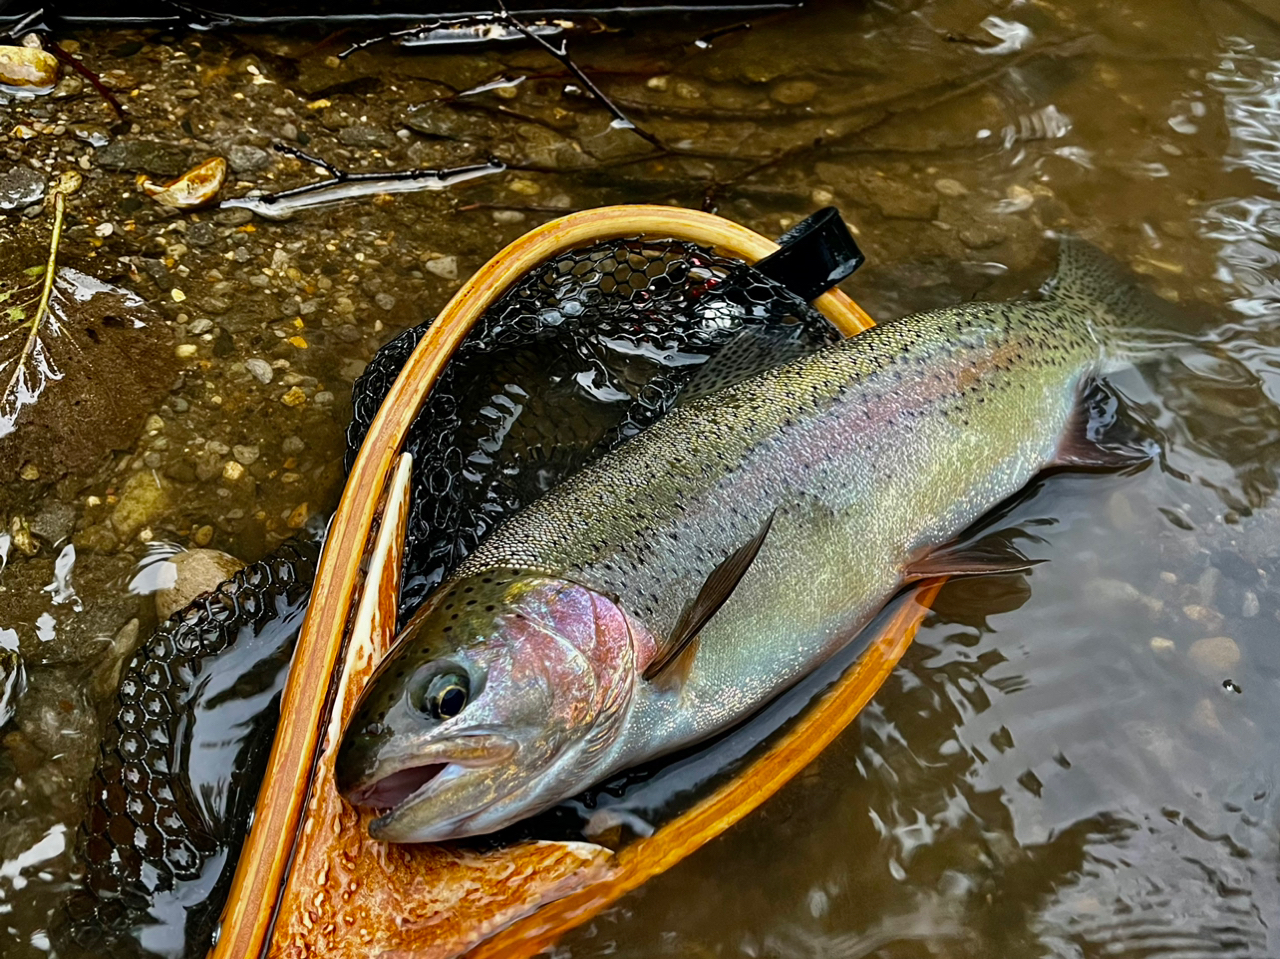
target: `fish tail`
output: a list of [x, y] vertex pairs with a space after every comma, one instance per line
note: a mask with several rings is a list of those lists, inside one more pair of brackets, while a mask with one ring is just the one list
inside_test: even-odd
[[1069, 309], [1083, 313], [1104, 349], [1117, 358], [1134, 358], [1134, 354], [1145, 352], [1141, 347], [1167, 341], [1160, 333], [1174, 333], [1186, 329], [1186, 317], [1175, 305], [1157, 296], [1140, 283], [1129, 269], [1087, 241], [1071, 234], [1061, 237], [1057, 270], [1042, 291], [1046, 299]]

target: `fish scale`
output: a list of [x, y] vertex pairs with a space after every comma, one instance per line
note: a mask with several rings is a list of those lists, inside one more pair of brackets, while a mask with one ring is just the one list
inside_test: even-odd
[[[501, 829], [620, 771], [707, 738], [744, 719], [845, 645], [903, 583], [926, 574], [1024, 569], [1029, 563], [946, 551], [960, 533], [1054, 462], [1113, 460], [1081, 436], [1084, 384], [1122, 358], [1121, 328], [1146, 316], [1143, 300], [1118, 268], [1086, 243], [1065, 239], [1055, 280], [1042, 301], [1005, 304], [975, 303], [906, 317], [779, 366], [707, 391], [693, 381], [692, 395], [640, 435], [578, 472], [505, 522], [441, 586], [442, 604], [498, 569], [507, 584], [504, 601], [448, 615], [431, 604], [407, 626], [386, 661], [406, 665], [398, 678], [383, 671], [371, 681], [346, 731], [337, 764], [339, 787], [352, 801], [381, 811], [369, 828], [374, 837], [400, 841], [437, 841]], [[439, 713], [427, 694], [440, 674], [477, 692], [459, 712]], [[591, 689], [625, 686], [627, 709], [594, 713], [582, 704]], [[633, 670], [596, 658], [602, 631], [634, 647]], [[570, 672], [537, 663], [566, 646], [580, 649]], [[512, 619], [537, 595], [539, 630], [512, 628]], [[490, 745], [488, 761], [471, 746], [475, 735]], [[574, 602], [546, 604], [554, 594]], [[590, 607], [595, 623], [580, 621]]]

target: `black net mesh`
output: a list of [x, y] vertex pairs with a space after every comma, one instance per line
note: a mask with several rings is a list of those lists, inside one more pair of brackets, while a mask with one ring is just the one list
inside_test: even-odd
[[[218, 857], [234, 863], [263, 774], [276, 723], [277, 699], [308, 601], [319, 554], [319, 542], [293, 540], [268, 559], [247, 566], [213, 592], [201, 596], [161, 625], [126, 663], [91, 784], [89, 813], [77, 836], [77, 852], [85, 871], [85, 887], [70, 897], [59, 949], [65, 954], [133, 955], [142, 952], [139, 939], [166, 944], [165, 955], [205, 953], [231, 871], [207, 868]], [[169, 923], [175, 927], [159, 934], [144, 932]]]
[[[759, 331], [770, 344], [819, 345], [837, 336], [823, 316], [776, 281], [737, 261], [684, 242], [627, 240], [605, 243], [565, 253], [527, 275], [487, 312], [445, 369], [408, 434], [407, 447], [415, 459], [402, 617], [499, 522], [570, 472], [641, 430], [669, 407], [697, 367], [731, 339]], [[137, 652], [125, 670], [93, 781], [90, 812], [77, 840], [87, 882], [69, 901], [59, 951], [70, 953], [204, 955], [247, 827], [277, 720], [277, 698], [309, 595], [317, 556], [315, 544], [292, 544], [173, 616]], [[429, 326], [409, 328], [381, 349], [354, 387], [354, 419], [348, 429], [348, 467], [394, 379]], [[193, 735], [227, 721], [226, 705], [258, 703], [256, 714], [236, 713], [236, 726], [216, 755], [193, 756]]]
[[[789, 339], [818, 346], [838, 335], [824, 316], [780, 284], [746, 265], [687, 242], [621, 240], [569, 251], [527, 275], [485, 314], [446, 368], [409, 432], [406, 449], [413, 454], [415, 474], [401, 610], [402, 617], [499, 522], [567, 474], [651, 423], [672, 404], [697, 367], [730, 339], [757, 330], [775, 343]], [[385, 394], [426, 329], [425, 325], [405, 331], [381, 350], [355, 386], [353, 420], [348, 430], [348, 468]]]

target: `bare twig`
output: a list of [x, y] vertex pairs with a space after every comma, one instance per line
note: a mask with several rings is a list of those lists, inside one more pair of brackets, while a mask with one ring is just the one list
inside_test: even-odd
[[25, 371], [27, 362], [38, 342], [40, 327], [48, 311], [55, 276], [57, 255], [62, 229], [65, 201], [65, 195], [59, 191], [54, 193], [54, 221], [49, 252], [38, 305], [32, 318], [29, 322], [27, 336], [22, 348], [14, 360], [13, 372], [1, 396], [8, 396], [13, 394]]
[[283, 144], [276, 144], [276, 151], [322, 167], [329, 175], [329, 179], [271, 194], [226, 199], [219, 205], [223, 208], [243, 208], [269, 219], [284, 219], [303, 209], [381, 194], [401, 193], [443, 189], [476, 177], [502, 172], [507, 168], [502, 162], [492, 158], [486, 163], [439, 170], [417, 168], [403, 171], [364, 173], [354, 173], [337, 168], [320, 158]]
[[324, 159], [289, 145], [277, 143], [273, 146], [277, 152], [324, 169], [334, 180], [345, 180], [354, 175], [335, 167]]
[[655, 136], [637, 125], [611, 100], [569, 56], [567, 39], [561, 39], [559, 48], [545, 38], [530, 30], [508, 11], [504, 0], [498, 0], [498, 5], [504, 19], [527, 38], [539, 45], [573, 74], [589, 93], [597, 99], [614, 117], [613, 126], [620, 129], [629, 129], [660, 150], [666, 150], [665, 145]]
[[57, 42], [49, 42], [48, 47], [49, 52], [61, 62], [69, 66], [89, 82], [98, 93], [110, 106], [118, 119], [122, 120], [126, 117], [123, 106], [108, 87], [102, 82], [101, 78], [86, 67], [76, 58], [62, 49]]
[[694, 41], [694, 46], [701, 50], [709, 49], [715, 40], [731, 34], [752, 29], [752, 23], [748, 21], [743, 21], [708, 32]]
[[16, 40], [24, 34], [34, 30], [38, 31], [43, 26], [44, 8], [40, 7], [32, 11], [17, 21], [3, 36]]

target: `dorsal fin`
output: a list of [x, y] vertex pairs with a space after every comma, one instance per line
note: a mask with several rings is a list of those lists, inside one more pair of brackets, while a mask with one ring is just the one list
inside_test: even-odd
[[710, 573], [696, 597], [683, 611], [666, 642], [661, 646], [643, 673], [643, 679], [652, 681], [677, 662], [693, 645], [700, 631], [730, 596], [754, 560], [770, 529], [775, 515], [776, 509], [767, 519], [756, 535], [722, 562]]
[[744, 329], [699, 367], [681, 391], [675, 405], [682, 406], [822, 348], [801, 340], [804, 330], [798, 324], [793, 327], [772, 326], [764, 328], [754, 327]]

